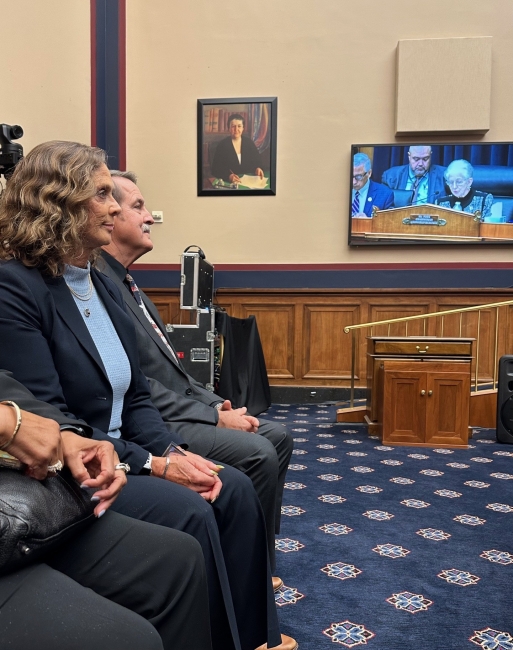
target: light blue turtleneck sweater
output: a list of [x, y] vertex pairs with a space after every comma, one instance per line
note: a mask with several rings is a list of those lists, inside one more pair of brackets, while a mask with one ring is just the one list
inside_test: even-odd
[[107, 311], [90, 280], [90, 266], [88, 263], [87, 269], [65, 265], [64, 276], [67, 285], [81, 296], [89, 296], [92, 287], [92, 293], [88, 299], [84, 300], [80, 299], [72, 293], [75, 302], [87, 327], [100, 356], [104, 366], [113, 391], [113, 404], [108, 434], [116, 439], [120, 437], [121, 418], [124, 396], [129, 386], [131, 378], [131, 370], [128, 358]]

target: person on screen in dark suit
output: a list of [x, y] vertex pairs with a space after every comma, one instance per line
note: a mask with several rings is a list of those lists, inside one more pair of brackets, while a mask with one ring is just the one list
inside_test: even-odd
[[[275, 536], [280, 530], [281, 507], [285, 477], [293, 446], [292, 438], [283, 425], [249, 416], [244, 408], [234, 409], [228, 401], [208, 390], [188, 375], [178, 358], [155, 306], [143, 291], [139, 290], [140, 299], [156, 325], [153, 325], [137, 301], [127, 281], [127, 267], [153, 248], [150, 230], [154, 220], [146, 207], [134, 173], [110, 170], [114, 184], [114, 195], [121, 208], [120, 214], [115, 217], [111, 243], [103, 248], [102, 259], [96, 264], [119, 288], [135, 326], [141, 367], [150, 385], [151, 398], [170, 430], [178, 432], [188, 444], [190, 451], [210, 457], [239, 469], [251, 478], [264, 513], [272, 572], [275, 568]], [[272, 583], [278, 589], [282, 579], [275, 577]]]
[[482, 220], [490, 216], [493, 202], [493, 195], [472, 188], [473, 180], [473, 167], [468, 161], [461, 159], [450, 163], [445, 172], [445, 181], [451, 190], [451, 194], [441, 197], [437, 200], [437, 204], [443, 207], [449, 208], [473, 214], [478, 211]]
[[392, 191], [388, 188], [379, 183], [370, 180], [372, 169], [370, 158], [364, 153], [356, 153], [353, 159], [353, 186], [351, 200], [351, 214], [352, 218], [365, 218], [372, 217], [373, 206], [382, 210], [394, 207], [394, 196]]
[[382, 176], [382, 183], [392, 189], [405, 190], [411, 190], [411, 197], [408, 204], [413, 205], [429, 203], [434, 204], [437, 198], [447, 193], [444, 184], [444, 167], [431, 164], [432, 151], [430, 146], [420, 145], [409, 147], [408, 157], [409, 165], [395, 166], [385, 171]]
[[212, 163], [212, 175], [231, 183], [240, 184], [240, 177], [245, 174], [254, 175], [264, 178], [260, 153], [251, 139], [242, 135], [245, 127], [243, 115], [234, 114], [229, 117], [228, 124], [230, 136], [222, 140], [217, 144]]

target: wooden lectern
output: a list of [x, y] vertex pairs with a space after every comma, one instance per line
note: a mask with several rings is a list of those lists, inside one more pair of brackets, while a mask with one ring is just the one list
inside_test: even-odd
[[432, 240], [474, 240], [480, 238], [480, 229], [481, 215], [479, 211], [474, 214], [467, 213], [431, 204], [422, 204], [413, 206], [380, 210], [374, 207], [372, 218], [363, 219], [352, 219], [352, 233], [358, 233], [367, 238], [406, 240], [412, 239], [418, 241], [423, 239]]

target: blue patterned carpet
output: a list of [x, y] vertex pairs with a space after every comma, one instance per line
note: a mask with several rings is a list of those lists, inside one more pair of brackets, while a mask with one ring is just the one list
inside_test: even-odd
[[368, 647], [373, 650], [463, 650], [477, 647], [489, 650], [513, 650], [513, 446], [496, 443], [493, 430], [475, 430], [469, 449], [456, 450], [382, 446], [379, 440], [368, 436], [365, 426], [337, 424], [334, 406], [273, 405], [266, 414], [267, 419], [282, 420], [289, 428], [296, 442], [285, 488], [281, 533], [277, 539], [278, 571], [285, 584], [276, 595], [282, 631], [297, 638], [301, 650]]

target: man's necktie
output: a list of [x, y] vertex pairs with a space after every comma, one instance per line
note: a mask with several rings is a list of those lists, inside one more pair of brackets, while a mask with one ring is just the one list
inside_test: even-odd
[[178, 363], [178, 360], [174, 351], [164, 334], [161, 330], [148, 311], [142, 299], [139, 289], [131, 275], [127, 272], [126, 276], [126, 280], [137, 303], [142, 310], [144, 314], [155, 330], [171, 354], [174, 360]]
[[420, 182], [423, 179], [417, 177], [414, 183], [413, 188], [412, 205], [415, 205], [417, 202], [419, 190]]
[[352, 204], [352, 216], [354, 216], [360, 212], [359, 193], [358, 189], [357, 191], [356, 189], [354, 198]]

